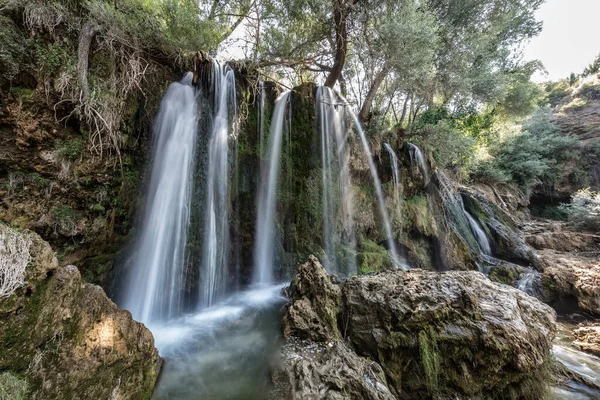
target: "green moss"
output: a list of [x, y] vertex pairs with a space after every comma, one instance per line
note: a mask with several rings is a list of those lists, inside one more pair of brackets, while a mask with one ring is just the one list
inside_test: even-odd
[[359, 274], [366, 274], [385, 270], [393, 267], [393, 264], [386, 249], [373, 241], [368, 239], [366, 239], [361, 242], [360, 250], [357, 257]]
[[421, 365], [423, 369], [428, 389], [431, 394], [437, 393], [439, 389], [440, 360], [440, 356], [435, 334], [432, 327], [427, 327], [427, 328], [419, 332], [419, 348]]
[[24, 99], [29, 99], [35, 94], [35, 90], [33, 89], [26, 88], [20, 87], [10, 87], [10, 92], [13, 96], [18, 97]]

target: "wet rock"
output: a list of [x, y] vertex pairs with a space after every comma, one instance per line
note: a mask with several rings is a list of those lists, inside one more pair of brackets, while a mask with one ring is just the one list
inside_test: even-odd
[[559, 297], [575, 297], [581, 309], [596, 313], [600, 313], [600, 262], [597, 257], [587, 257], [573, 253], [563, 253], [550, 250], [543, 250], [538, 253], [536, 264], [538, 268], [543, 270], [543, 285], [550, 291], [554, 293]]
[[292, 301], [286, 310], [282, 323], [283, 333], [286, 338], [293, 336], [300, 338], [323, 342], [341, 338], [337, 325], [337, 316], [340, 304], [340, 290], [338, 286], [332, 283], [331, 279], [317, 258], [311, 255], [306, 263], [302, 264], [298, 269], [296, 277], [289, 290]]
[[283, 361], [279, 369], [274, 376], [274, 389], [269, 396], [271, 400], [295, 399], [300, 400], [313, 400], [320, 399], [329, 400], [354, 399], [377, 400], [391, 400], [396, 399], [388, 387], [385, 375], [380, 365], [376, 362], [359, 356], [340, 341], [331, 342], [327, 344], [319, 344], [312, 342], [292, 339], [287, 342], [282, 351]]
[[[388, 398], [387, 386], [393, 398], [413, 399], [432, 398], [489, 398], [493, 394], [495, 398], [522, 399], [543, 388], [552, 341], [555, 333], [555, 312], [536, 299], [512, 287], [494, 284], [481, 273], [452, 271], [442, 273], [419, 270], [395, 270], [350, 278], [343, 284], [341, 298], [316, 259], [312, 259], [302, 266], [294, 283], [296, 292], [284, 318], [284, 331], [287, 341], [284, 353], [285, 365], [275, 375], [276, 387], [291, 398], [322, 398], [326, 392], [333, 398]], [[365, 386], [355, 380], [368, 364], [384, 392], [361, 392]], [[321, 344], [295, 339], [312, 337]], [[344, 387], [352, 387], [352, 392], [339, 391]], [[346, 339], [345, 345], [339, 342], [340, 335]], [[317, 335], [310, 334], [316, 328]]]
[[593, 324], [586, 323], [573, 330], [573, 335], [575, 339], [573, 344], [578, 347], [583, 351], [593, 354], [600, 357], [600, 323], [591, 323]]
[[100, 287], [83, 282], [79, 272], [75, 266], [59, 267], [50, 246], [33, 233], [26, 232], [33, 244], [30, 248], [31, 262], [26, 271], [26, 283], [11, 296], [0, 301], [0, 369], [27, 376], [33, 399], [150, 399], [160, 368], [161, 362], [150, 331], [142, 324], [133, 320], [129, 312], [121, 310], [108, 298]]
[[452, 271], [444, 273], [411, 270], [406, 272], [393, 271], [349, 279], [343, 287], [341, 322], [347, 326], [347, 336], [359, 354], [371, 356], [380, 363], [392, 388], [404, 398], [428, 398], [439, 395], [475, 396], [496, 393], [511, 393], [516, 395], [506, 398], [520, 398], [514, 393], [525, 393], [531, 383], [531, 377], [543, 371], [543, 367], [550, 354], [551, 343], [555, 333], [555, 314], [553, 310], [536, 299], [508, 286], [494, 284], [481, 273]]

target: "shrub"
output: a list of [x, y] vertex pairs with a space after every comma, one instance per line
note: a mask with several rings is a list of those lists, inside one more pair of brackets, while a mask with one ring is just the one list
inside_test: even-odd
[[62, 141], [58, 142], [57, 147], [57, 154], [60, 159], [64, 161], [74, 161], [80, 158], [83, 148], [83, 142], [81, 138], [74, 138], [70, 140]]
[[547, 96], [549, 102], [551, 106], [555, 106], [559, 104], [563, 99], [570, 95], [571, 91], [570, 87], [569, 87], [568, 83], [562, 81], [560, 82], [552, 83], [548, 84], [546, 88]]
[[426, 125], [423, 129], [425, 133], [424, 136], [425, 147], [430, 151], [439, 167], [446, 169], [456, 169], [460, 168], [467, 169], [471, 163], [473, 151], [476, 143], [474, 139], [453, 128], [449, 121], [441, 121], [434, 125]]
[[489, 151], [490, 157], [478, 162], [474, 171], [474, 176], [481, 180], [507, 182], [514, 181], [525, 187], [537, 179], [547, 183], [553, 183], [561, 173], [559, 163], [568, 159], [572, 156], [571, 150], [576, 142], [573, 138], [561, 136], [557, 125], [553, 122], [550, 110], [546, 108], [540, 110], [524, 123], [521, 130], [506, 136], [501, 140], [490, 145]]
[[600, 85], [596, 84], [586, 83], [581, 86], [581, 87], [578, 92], [578, 95], [588, 100], [600, 100]]
[[25, 48], [26, 44], [23, 38], [14, 24], [9, 18], [0, 15], [0, 83], [11, 80], [19, 73], [24, 56], [26, 53]]
[[580, 98], [577, 98], [567, 104], [562, 107], [561, 106], [560, 112], [565, 112], [578, 111], [582, 109], [587, 105], [586, 101]]
[[80, 216], [70, 207], [66, 205], [59, 205], [51, 208], [51, 215], [54, 221], [53, 225], [56, 232], [57, 229], [64, 233], [70, 233], [73, 235], [75, 231], [77, 226], [77, 222]]
[[31, 244], [30, 240], [8, 226], [0, 226], [0, 299], [10, 296], [15, 290], [22, 286], [25, 274], [25, 270], [30, 260], [30, 256], [29, 249]]
[[582, 229], [600, 230], [600, 192], [596, 192], [592, 191], [588, 188], [577, 191], [573, 196], [570, 203], [561, 206], [561, 209], [567, 214], [568, 220], [572, 222], [577, 228]]

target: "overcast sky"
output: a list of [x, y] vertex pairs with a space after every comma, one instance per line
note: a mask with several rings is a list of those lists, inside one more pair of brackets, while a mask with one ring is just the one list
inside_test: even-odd
[[541, 60], [548, 72], [548, 77], [536, 76], [535, 80], [556, 80], [568, 77], [571, 72], [579, 73], [600, 54], [600, 0], [549, 0], [536, 12], [537, 19], [543, 21], [543, 30], [540, 35], [532, 40], [525, 48], [524, 55], [526, 60], [537, 59]]

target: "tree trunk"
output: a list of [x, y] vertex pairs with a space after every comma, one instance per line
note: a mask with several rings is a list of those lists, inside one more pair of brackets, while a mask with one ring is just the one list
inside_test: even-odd
[[335, 59], [334, 64], [325, 82], [325, 86], [333, 88], [340, 76], [344, 67], [347, 50], [347, 19], [350, 6], [349, 4], [344, 4], [344, 0], [334, 0], [334, 16], [336, 43]]
[[93, 37], [98, 34], [101, 28], [99, 25], [94, 22], [87, 22], [82, 28], [79, 35], [78, 52], [78, 69], [79, 81], [82, 93], [82, 102], [86, 103], [89, 98], [88, 72], [89, 54]]
[[401, 116], [399, 121], [399, 125], [401, 126], [406, 116], [407, 109], [409, 100], [412, 95], [413, 94], [409, 91], [406, 95], [404, 102]]
[[388, 65], [385, 63], [382, 69], [379, 73], [377, 73], [371, 85], [361, 109], [358, 116], [361, 122], [366, 122], [369, 118], [373, 101], [378, 90], [388, 73], [390, 69]]

